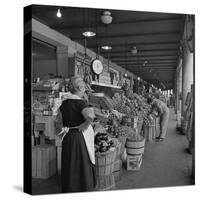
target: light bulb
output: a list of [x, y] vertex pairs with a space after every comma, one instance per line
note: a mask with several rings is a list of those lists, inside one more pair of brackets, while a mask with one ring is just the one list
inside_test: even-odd
[[57, 17], [59, 18], [63, 17], [62, 16], [60, 9], [58, 9], [57, 13]]
[[113, 47], [107, 45], [105, 46], [100, 47], [105, 50], [111, 50], [112, 48]]

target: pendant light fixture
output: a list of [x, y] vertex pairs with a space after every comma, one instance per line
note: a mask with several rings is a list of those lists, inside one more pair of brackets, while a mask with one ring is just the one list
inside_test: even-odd
[[90, 18], [91, 16], [89, 14], [89, 9], [86, 9], [84, 15], [84, 19], [87, 18], [85, 21], [87, 21], [87, 23], [84, 23], [85, 27], [86, 27], [82, 34], [83, 36], [88, 37], [93, 37], [97, 34], [95, 32], [91, 30], [90, 25], [90, 20], [91, 22]]
[[110, 46], [107, 45], [100, 47], [105, 50], [111, 50], [113, 48]]
[[138, 52], [137, 47], [135, 45], [131, 50], [132, 55], [133, 54], [137, 54]]
[[100, 47], [102, 48], [102, 49], [107, 51], [112, 49], [112, 48], [109, 44], [108, 40], [107, 36], [108, 38], [108, 25], [105, 25], [106, 32], [105, 30], [106, 34], [105, 33], [106, 37], [106, 43], [105, 41], [106, 44]]
[[108, 24], [112, 23], [112, 19], [111, 12], [109, 11], [104, 11], [102, 17], [101, 15], [101, 20], [104, 25], [105, 23], [105, 27], [106, 31], [105, 30], [106, 34], [106, 44], [100, 47], [102, 48], [102, 49], [107, 51], [112, 49], [112, 48], [108, 43], [108, 37], [107, 39], [108, 35]]
[[107, 24], [108, 24], [112, 23], [112, 19], [111, 12], [109, 11], [104, 11], [101, 17], [101, 19], [102, 23]]
[[56, 14], [58, 18], [61, 18], [62, 16], [60, 9], [58, 9], [57, 12], [57, 14]]
[[87, 31], [86, 31], [82, 33], [84, 35], [82, 36], [88, 37], [92, 37], [96, 35], [97, 34], [89, 30]]

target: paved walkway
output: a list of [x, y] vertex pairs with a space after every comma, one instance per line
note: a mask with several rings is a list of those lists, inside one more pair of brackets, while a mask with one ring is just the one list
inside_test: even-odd
[[123, 170], [122, 175], [122, 179], [116, 185], [116, 189], [124, 189], [139, 188], [152, 187], [175, 186], [179, 186], [191, 184], [192, 162], [192, 155], [188, 154], [186, 150], [188, 145], [186, 137], [176, 132], [176, 121], [174, 111], [172, 108], [171, 110], [166, 140], [162, 142], [155, 142], [155, 141], [147, 143], [145, 147], [145, 152], [143, 158], [143, 162], [140, 171], [129, 171]]

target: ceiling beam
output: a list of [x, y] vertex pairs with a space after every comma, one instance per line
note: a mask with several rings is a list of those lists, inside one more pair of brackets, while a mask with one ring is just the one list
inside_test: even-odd
[[[140, 46], [158, 45], [175, 45], [173, 44], [179, 45], [180, 43], [179, 41], [175, 40], [171, 41], [163, 42], [147, 42], [149, 43], [145, 42], [145, 43], [140, 42], [130, 43], [126, 45], [127, 47], [130, 46], [130, 47], [135, 46], [139, 47]], [[116, 43], [111, 45], [113, 46], [111, 47], [119, 47], [123, 46], [124, 48], [125, 44], [126, 43]], [[96, 44], [94, 45], [88, 45], [87, 47], [92, 49], [97, 48]]]
[[[152, 19], [134, 20], [121, 22], [117, 22], [113, 21], [112, 24], [109, 25], [110, 28], [121, 25], [130, 25], [130, 26], [134, 24], [145, 23], [161, 23], [159, 22], [166, 23], [171, 23], [175, 21], [179, 21], [183, 20], [183, 17], [175, 17], [173, 18], [156, 18]], [[70, 29], [75, 31], [79, 29], [82, 29], [86, 27], [86, 24], [82, 23], [83, 24], [69, 25], [62, 25], [64, 26], [59, 25], [49, 26], [52, 28], [57, 30], [61, 30]], [[94, 24], [90, 24], [90, 28], [95, 29], [98, 27], [99, 28], [105, 28], [105, 24], [104, 24], [101, 22], [97, 22]], [[83, 15], [82, 17], [84, 17]]]
[[140, 63], [135, 63], [123, 61], [119, 62], [116, 63], [118, 64], [122, 64], [126, 65], [127, 63], [127, 65], [136, 66], [137, 65], [142, 67], [155, 66], [169, 66], [167, 65], [173, 66], [171, 65], [176, 66], [176, 63], [148, 63], [144, 65], [143, 63], [141, 64], [142, 63], [138, 64]]
[[[163, 57], [161, 58], [168, 57], [176, 57], [177, 59], [178, 55], [179, 54], [174, 54], [162, 55], [159, 54], [155, 55], [137, 55], [137, 57], [135, 57], [136, 59], [140, 58], [144, 58], [148, 59], [149, 56], [149, 58], [158, 57]], [[123, 55], [121, 56], [110, 56], [110, 59], [119, 58], [127, 58]], [[133, 59], [133, 56], [132, 57]]]
[[[141, 57], [138, 61], [138, 59], [132, 59], [128, 58], [130, 59], [120, 58], [118, 59], [112, 59], [112, 61], [116, 62], [125, 61], [130, 62], [141, 63], [139, 62], [144, 63], [145, 59], [141, 59]], [[166, 58], [162, 59], [153, 59], [153, 58], [150, 60], [146, 60], [149, 62], [147, 63], [156, 62], [175, 62], [178, 60], [176, 59], [164, 59]]]
[[[136, 64], [143, 67], [154, 66], [169, 66], [167, 65], [173, 66], [171, 65], [176, 66], [176, 64], [174, 63], [160, 63], [162, 64], [158, 63], [148, 63], [144, 65], [142, 64]], [[133, 66], [137, 65], [129, 62], [123, 61], [125, 62], [118, 62], [118, 64], [123, 63], [125, 66], [127, 64], [128, 66], [128, 64]]]
[[[172, 51], [176, 51], [176, 52], [180, 49], [176, 48], [171, 48], [173, 49], [137, 49], [139, 53], [142, 52], [156, 52], [154, 51], [162, 52], [165, 51], [163, 52], [168, 51], [166, 52]], [[114, 50], [110, 51], [105, 51], [101, 50], [101, 54], [108, 54], [123, 53], [131, 53], [131, 49], [129, 48], [128, 47], [127, 51], [112, 51]], [[136, 56], [138, 55], [136, 54], [131, 54]]]
[[[153, 36], [156, 37], [162, 35], [167, 35], [172, 36], [176, 35], [180, 36], [181, 34], [181, 32], [179, 31], [176, 31], [172, 32], [157, 32], [149, 33], [151, 32], [145, 33], [139, 33], [133, 34], [135, 33], [129, 34], [122, 34], [108, 35], [104, 35], [102, 36], [98, 35], [98, 39], [106, 39], [117, 38], [121, 38], [126, 37], [124, 38], [131, 37], [141, 37], [145, 36], [149, 37]], [[84, 36], [78, 37], [73, 37], [72, 35], [71, 39], [74, 40], [78, 41], [79, 40], [85, 40], [85, 37]]]
[[150, 64], [175, 64], [178, 62], [175, 60], [168, 60], [158, 61], [160, 60], [156, 61], [158, 60], [149, 61], [147, 62], [149, 63], [145, 64], [145, 61], [137, 61], [133, 60], [135, 61], [131, 60], [120, 60], [115, 63], [129, 63], [134, 65], [135, 64], [142, 65], [146, 64], [144, 65], [147, 66]]
[[[141, 71], [133, 69], [134, 70], [130, 70], [134, 73], [136, 73], [147, 74], [145, 75], [149, 74], [148, 75], [156, 73], [160, 75], [162, 74], [159, 74], [164, 72], [169, 75], [170, 74], [171, 74], [175, 71], [173, 70], [165, 70], [159, 71], [155, 70], [157, 71], [152, 70], [151, 73], [148, 69], [148, 71]], [[168, 78], [170, 77], [165, 77]]]

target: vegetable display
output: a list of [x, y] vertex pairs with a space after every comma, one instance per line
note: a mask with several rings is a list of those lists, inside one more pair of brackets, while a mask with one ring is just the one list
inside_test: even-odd
[[111, 150], [111, 148], [115, 148], [115, 146], [114, 142], [113, 142], [111, 137], [110, 137], [105, 133], [97, 133], [95, 137], [95, 153], [99, 152], [101, 153]]

